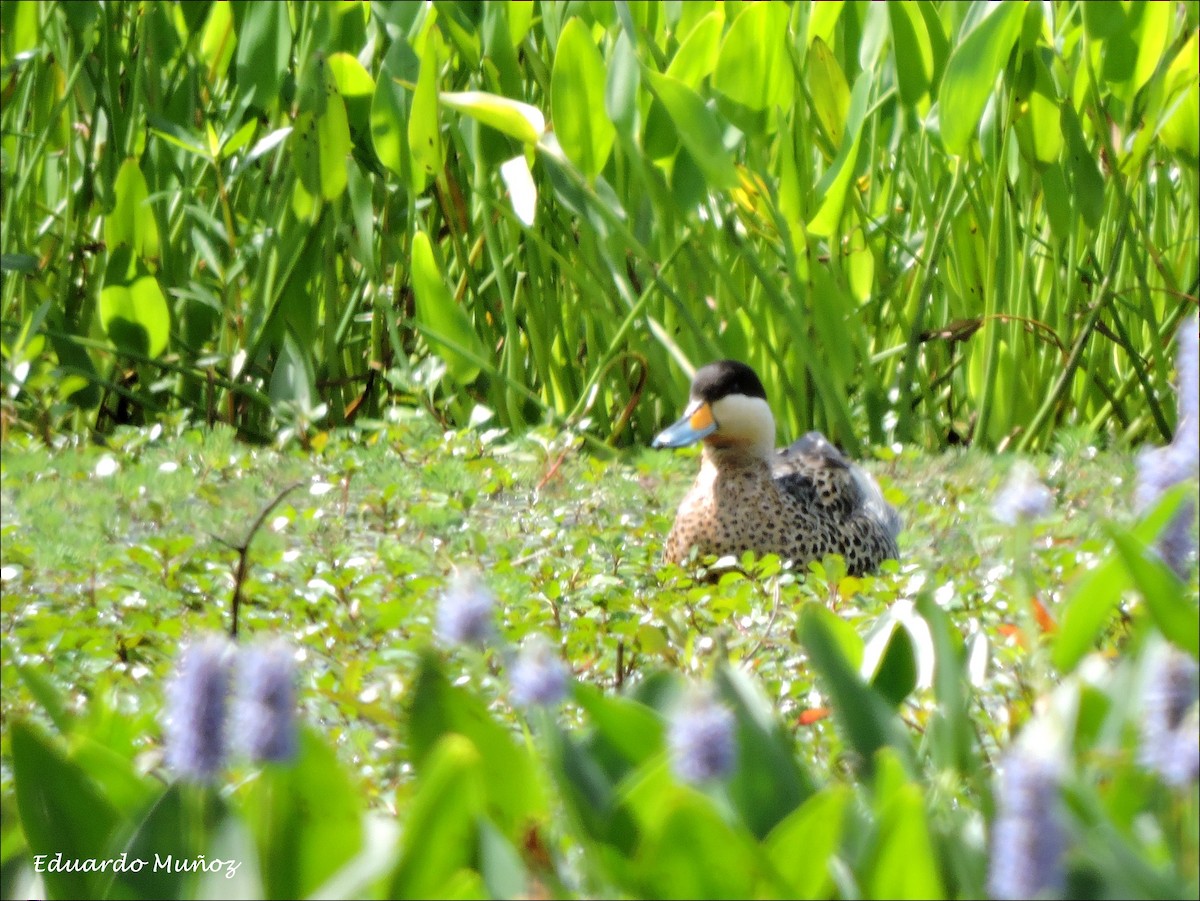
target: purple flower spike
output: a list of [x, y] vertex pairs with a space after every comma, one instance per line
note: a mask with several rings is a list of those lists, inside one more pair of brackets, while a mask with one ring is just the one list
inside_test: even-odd
[[988, 886], [990, 897], [997, 899], [1018, 899], [1061, 896], [1065, 888], [1065, 872], [1062, 859], [1067, 844], [1059, 806], [1059, 769], [1053, 761], [1021, 749], [1009, 751], [1004, 760], [998, 795], [998, 813], [993, 827]]
[[732, 712], [724, 705], [714, 699], [710, 691], [702, 689], [692, 689], [671, 717], [668, 730], [668, 740], [672, 769], [680, 781], [696, 784], [726, 776], [732, 771], [736, 761], [736, 745], [735, 720]]
[[185, 647], [179, 656], [175, 676], [167, 686], [165, 714], [166, 760], [171, 769], [184, 779], [201, 782], [212, 782], [224, 766], [226, 755], [226, 719], [231, 676], [232, 646], [222, 637], [211, 637]]
[[1200, 731], [1197, 727], [1197, 703], [1200, 698], [1200, 671], [1189, 655], [1173, 648], [1165, 648], [1149, 662], [1143, 697], [1142, 739], [1139, 749], [1139, 759], [1143, 766], [1157, 773], [1166, 784], [1181, 788], [1195, 782], [1200, 774]]
[[253, 762], [291, 762], [297, 753], [296, 696], [294, 678], [294, 653], [286, 644], [279, 642], [258, 646], [250, 646], [244, 650], [239, 670], [240, 680], [237, 715], [240, 743]]
[[1005, 484], [996, 497], [993, 504], [993, 513], [998, 520], [1009, 525], [1015, 525], [1020, 522], [1031, 522], [1044, 516], [1053, 509], [1053, 495], [1049, 488], [1039, 480], [1036, 470], [1028, 463], [1018, 462], [1013, 467]]
[[513, 702], [522, 707], [555, 706], [566, 698], [569, 685], [569, 672], [549, 640], [539, 634], [530, 638], [523, 647], [511, 671], [511, 686]]
[[436, 633], [440, 640], [448, 644], [484, 645], [494, 634], [494, 596], [475, 572], [465, 571], [456, 574], [451, 583], [440, 597], [437, 610]]

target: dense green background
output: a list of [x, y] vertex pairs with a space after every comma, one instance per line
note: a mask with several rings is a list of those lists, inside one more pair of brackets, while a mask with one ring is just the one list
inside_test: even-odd
[[1161, 440], [1171, 434], [1169, 337], [1197, 297], [1197, 3], [920, 3], [69, 3], [3, 3], [3, 426], [42, 433], [178, 418], [233, 424], [244, 437], [265, 439], [282, 427], [302, 438], [398, 403], [427, 405], [443, 422], [570, 426], [609, 443], [644, 442], [682, 401], [691, 367], [724, 355], [745, 359], [761, 371], [788, 437], [815, 426], [849, 449], [899, 440], [933, 448], [960, 441], [1045, 448], [1063, 424], [1103, 439]]

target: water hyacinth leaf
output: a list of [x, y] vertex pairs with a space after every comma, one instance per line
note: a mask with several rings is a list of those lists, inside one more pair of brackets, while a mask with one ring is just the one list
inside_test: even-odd
[[757, 3], [744, 7], [731, 24], [722, 43], [713, 78], [713, 87], [731, 100], [753, 110], [764, 110], [776, 107], [790, 108], [795, 90], [795, 77], [787, 47], [789, 8], [783, 3], [772, 0], [766, 3]]
[[[31, 723], [18, 720], [11, 724], [11, 749], [16, 806], [30, 851], [35, 855], [44, 854], [50, 858], [59, 853], [67, 860], [96, 858], [104, 852], [121, 822], [120, 815], [80, 767], [65, 756], [54, 742]], [[41, 874], [49, 898], [102, 897], [104, 884], [111, 878], [109, 873], [47, 871]], [[77, 815], [80, 810], [88, 811], [86, 816]]]
[[486, 794], [482, 752], [465, 736], [445, 733], [429, 750], [421, 767], [421, 777], [407, 812], [399, 862], [390, 884], [388, 898], [425, 898], [448, 897], [447, 887], [460, 870], [473, 867], [477, 856], [478, 822], [484, 815]]
[[907, 767], [913, 767], [913, 750], [906, 731], [885, 699], [863, 682], [842, 654], [822, 614], [832, 615], [829, 611], [819, 610], [812, 604], [803, 613], [800, 628], [801, 641], [808, 652], [829, 696], [835, 719], [844, 738], [858, 753], [867, 773], [873, 772], [876, 752], [888, 746], [894, 747]]
[[721, 47], [721, 37], [725, 19], [724, 12], [719, 8], [706, 13], [688, 34], [665, 70], [665, 74], [694, 89], [716, 68]]
[[430, 177], [442, 171], [445, 160], [445, 150], [441, 135], [437, 101], [437, 77], [442, 55], [443, 40], [435, 25], [427, 31], [420, 53], [421, 63], [408, 120], [408, 146], [411, 162], [411, 188], [416, 194], [424, 191]]
[[[224, 815], [224, 802], [216, 795], [203, 796], [185, 791], [184, 786], [177, 782], [169, 786], [144, 813], [128, 841], [119, 850], [131, 860], [153, 860], [194, 861], [207, 850], [205, 839], [209, 825], [218, 817]], [[112, 883], [106, 898], [152, 898], [175, 899], [194, 897], [198, 876], [194, 873], [175, 873], [166, 868], [148, 866], [135, 871], [129, 868], [112, 875]], [[191, 824], [199, 818], [201, 829], [192, 828]]]
[[605, 64], [583, 19], [573, 16], [562, 30], [556, 50], [551, 78], [551, 109], [555, 133], [563, 151], [589, 181], [593, 181], [606, 165], [617, 132], [606, 112], [604, 95], [606, 80]]
[[1166, 146], [1175, 151], [1183, 153], [1194, 163], [1200, 155], [1200, 76], [1195, 65], [1197, 58], [1200, 32], [1194, 31], [1191, 36], [1173, 60], [1164, 78], [1164, 87], [1167, 93], [1167, 99], [1159, 128], [1159, 135]]
[[411, 262], [413, 287], [416, 299], [416, 320], [432, 349], [446, 362], [449, 374], [459, 384], [466, 385], [475, 380], [480, 370], [480, 361], [486, 359], [484, 348], [464, 309], [454, 301], [434, 257], [430, 240], [424, 232], [417, 232], [413, 237]]
[[641, 82], [641, 70], [634, 47], [627, 33], [622, 31], [618, 36], [611, 54], [605, 91], [605, 109], [617, 132], [626, 142], [633, 143], [637, 140], [641, 112], [639, 102], [639, 94]]
[[[929, 593], [925, 593], [916, 601], [916, 609], [927, 625], [933, 646], [935, 659], [933, 685], [938, 704], [928, 731], [937, 762], [944, 768], [955, 768], [963, 774], [974, 772], [977, 763], [973, 741], [974, 731], [970, 719], [968, 685], [972, 684], [968, 673], [968, 662], [961, 635], [947, 614]], [[976, 635], [975, 646], [986, 643], [986, 633], [981, 631]]]
[[237, 84], [244, 97], [256, 106], [265, 109], [277, 102], [283, 78], [288, 66], [292, 37], [288, 11], [285, 5], [249, 3], [237, 10], [239, 23], [237, 34], [236, 61]]
[[269, 897], [306, 897], [360, 851], [363, 841], [363, 812], [357, 789], [324, 737], [313, 730], [301, 730], [298, 756], [292, 765], [267, 766], [246, 787], [241, 798], [243, 813], [255, 839], [265, 894]]
[[[1156, 624], [1166, 638], [1195, 657], [1200, 657], [1200, 610], [1187, 595], [1186, 586], [1152, 549], [1130, 532], [1112, 523], [1105, 523], [1105, 530], [1114, 544], [1129, 573], [1132, 584], [1137, 587]], [[1177, 507], [1183, 496], [1177, 491], [1163, 503], [1164, 507]]]
[[576, 682], [572, 690], [572, 697], [589, 716], [597, 731], [611, 747], [619, 751], [631, 768], [639, 765], [651, 756], [662, 751], [664, 739], [664, 729], [661, 719], [649, 708], [631, 699], [603, 693], [588, 683]]
[[209, 7], [209, 14], [201, 38], [199, 53], [201, 58], [207, 65], [207, 76], [210, 81], [215, 82], [224, 77], [235, 52], [237, 41], [230, 4], [226, 3], [211, 3]]
[[1086, 142], [1077, 113], [1070, 103], [1063, 105], [1060, 112], [1061, 129], [1066, 141], [1065, 152], [1071, 177], [1072, 193], [1075, 208], [1089, 228], [1095, 228], [1099, 223], [1104, 211], [1105, 184], [1094, 155]]
[[[828, 897], [833, 884], [828, 864], [841, 842], [845, 813], [851, 798], [850, 786], [835, 783], [814, 794], [776, 825], [765, 840], [764, 845], [768, 858], [785, 884], [786, 896], [800, 898]], [[799, 848], [805, 849], [803, 854], [796, 853]]]
[[466, 114], [480, 122], [526, 144], [536, 144], [545, 130], [545, 120], [541, 110], [531, 105], [495, 94], [479, 91], [443, 92], [438, 95], [441, 104]]
[[865, 642], [862, 675], [872, 687], [896, 707], [916, 688], [918, 677], [915, 646], [909, 632], [896, 618], [885, 613]]
[[148, 186], [136, 159], [128, 157], [120, 167], [114, 186], [115, 204], [113, 211], [104, 218], [104, 237], [110, 253], [123, 246], [129, 247], [136, 258], [155, 259], [159, 256], [159, 234], [152, 208], [148, 204]]
[[415, 681], [407, 714], [407, 720], [414, 764], [422, 774], [437, 743], [448, 733], [457, 733], [466, 737], [481, 754], [489, 807], [507, 836], [515, 836], [525, 821], [543, 812], [544, 800], [532, 759], [526, 749], [516, 745], [507, 729], [492, 719], [482, 701], [461, 688], [450, 685], [435, 655], [425, 654]]
[[897, 89], [902, 103], [911, 108], [916, 108], [922, 115], [927, 109], [932, 85], [934, 65], [933, 50], [929, 32], [915, 0], [898, 0], [887, 5], [896, 64]]
[[639, 870], [637, 876], [647, 884], [649, 897], [672, 898], [752, 898], [758, 870], [757, 850], [745, 834], [730, 827], [708, 798], [695, 792], [680, 792], [670, 797], [660, 820], [647, 830], [646, 838], [638, 856]]
[[368, 134], [371, 106], [376, 88], [375, 82], [371, 75], [355, 57], [347, 53], [339, 52], [330, 55], [326, 62], [333, 87], [343, 100], [351, 136], [360, 140]]
[[[98, 310], [101, 324], [109, 338], [122, 351], [155, 358], [167, 348], [170, 330], [170, 316], [165, 297], [155, 277], [146, 274], [138, 264], [131, 279], [106, 285], [101, 291], [98, 301]], [[110, 264], [115, 273], [121, 270], [125, 256], [118, 250]]]
[[941, 136], [948, 153], [960, 155], [965, 152], [981, 119], [986, 103], [994, 88], [996, 77], [1005, 64], [1021, 30], [1025, 10], [1023, 5], [1002, 3], [994, 6], [987, 13], [956, 46], [949, 59], [938, 94]]
[[734, 770], [728, 781], [729, 794], [749, 830], [758, 838], [764, 837], [793, 810], [811, 796], [815, 788], [810, 775], [798, 764], [791, 736], [786, 732], [760, 687], [741, 670], [733, 667], [720, 667], [715, 674], [715, 682], [720, 697], [731, 709], [735, 717], [738, 751]]
[[[917, 785], [906, 782], [877, 803], [879, 837], [865, 886], [867, 897], [902, 899], [938, 899], [946, 897], [926, 816], [922, 791]], [[900, 764], [885, 752], [880, 766], [893, 766], [899, 771]]]
[[498, 830], [485, 817], [477, 817], [478, 833], [478, 869], [491, 898], [530, 898], [529, 879], [519, 853], [513, 843]]
[[821, 203], [807, 226], [808, 232], [821, 237], [831, 237], [838, 228], [847, 193], [853, 177], [861, 140], [862, 128], [872, 81], [870, 72], [864, 72], [858, 78], [851, 95], [851, 103], [841, 147], [837, 155], [817, 184], [816, 191]]
[[809, 48], [807, 69], [809, 88], [815, 111], [836, 150], [842, 146], [851, 100], [850, 88], [835, 56], [822, 39], [816, 37]]
[[[1073, 670], [1084, 656], [1092, 650], [1097, 637], [1113, 613], [1123, 594], [1133, 584], [1130, 572], [1121, 555], [1107, 557], [1100, 565], [1089, 571], [1071, 591], [1062, 607], [1059, 630], [1051, 654], [1052, 662], [1060, 672], [1067, 673]], [[1150, 511], [1130, 532], [1136, 543], [1147, 545], [1159, 535], [1175, 511], [1177, 504], [1165, 499]]]
[[628, 763], [622, 754], [609, 743], [603, 733], [595, 733], [584, 741], [577, 740], [569, 733], [554, 728], [549, 734], [551, 768], [564, 804], [582, 832], [591, 840], [610, 844], [627, 854], [632, 852], [638, 834], [629, 808], [618, 800], [615, 783], [627, 770]]
[[733, 160], [723, 143], [720, 123], [698, 94], [679, 81], [647, 69], [644, 74], [654, 94], [662, 103], [678, 131], [679, 138], [704, 177], [710, 190], [726, 190], [737, 186], [739, 182]]
[[401, 179], [408, 179], [410, 160], [406, 144], [407, 120], [405, 109], [405, 91], [390, 74], [385, 65], [383, 74], [377, 83], [370, 110], [371, 135], [376, 155], [383, 165]]

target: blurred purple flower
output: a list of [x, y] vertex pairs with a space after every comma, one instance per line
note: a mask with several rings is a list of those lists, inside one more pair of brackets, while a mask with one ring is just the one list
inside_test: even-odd
[[1061, 895], [1065, 888], [1065, 872], [1062, 860], [1067, 843], [1059, 805], [1059, 768], [1053, 761], [1021, 749], [1012, 749], [1006, 755], [1002, 765], [998, 797], [998, 812], [993, 827], [988, 882], [989, 895], [996, 899], [1020, 899]]
[[714, 698], [709, 690], [694, 688], [687, 693], [670, 718], [668, 726], [668, 743], [672, 770], [681, 781], [694, 784], [729, 775], [736, 762], [735, 720], [732, 712]]
[[1177, 335], [1178, 346], [1176, 362], [1177, 378], [1177, 428], [1173, 442], [1191, 450], [1193, 471], [1200, 466], [1200, 462], [1197, 458], [1200, 453], [1200, 319], [1194, 316], [1181, 326]]
[[1143, 708], [1142, 732], [1139, 759], [1143, 766], [1157, 773], [1169, 785], [1181, 787], [1196, 781], [1200, 775], [1200, 732], [1197, 728], [1197, 702], [1200, 698], [1200, 670], [1189, 655], [1174, 648], [1165, 648], [1148, 662], [1145, 686], [1142, 698]]
[[444, 643], [455, 644], [484, 645], [494, 634], [494, 617], [495, 597], [476, 573], [469, 571], [459, 571], [439, 599], [437, 610], [436, 634]]
[[993, 513], [998, 520], [1009, 525], [1014, 525], [1020, 522], [1031, 522], [1044, 516], [1053, 508], [1053, 493], [1039, 480], [1037, 472], [1033, 466], [1023, 461], [1018, 461], [1011, 469], [1007, 480], [993, 502]]
[[239, 687], [236, 719], [239, 743], [253, 762], [291, 762], [297, 753], [296, 695], [294, 680], [294, 652], [282, 641], [247, 647], [243, 650], [239, 668]]
[[569, 673], [554, 647], [543, 635], [538, 634], [531, 637], [524, 645], [511, 670], [511, 689], [513, 702], [522, 707], [554, 706], [566, 698], [569, 682]]
[[186, 646], [179, 655], [174, 677], [167, 686], [165, 712], [166, 759], [170, 768], [183, 778], [203, 782], [213, 781], [222, 768], [226, 755], [226, 719], [231, 676], [232, 645], [223, 637], [214, 636]]

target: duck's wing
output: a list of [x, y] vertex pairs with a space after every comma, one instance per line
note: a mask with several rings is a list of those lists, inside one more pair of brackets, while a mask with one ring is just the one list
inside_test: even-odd
[[886, 502], [876, 481], [866, 471], [855, 465], [818, 431], [811, 431], [786, 448], [780, 449], [772, 462], [773, 475], [777, 485], [809, 508], [824, 509], [827, 513], [846, 519], [856, 515], [865, 515], [877, 521], [894, 540], [902, 525], [898, 512]]

